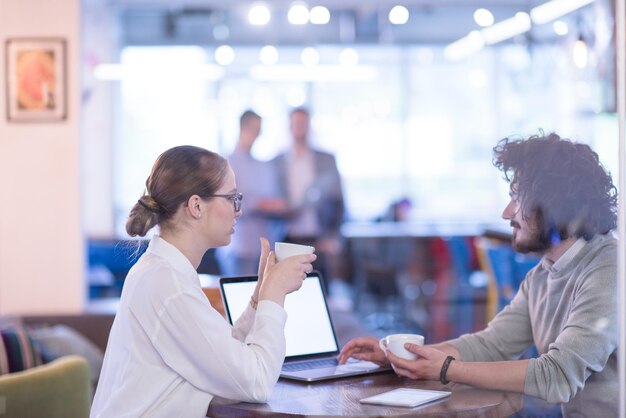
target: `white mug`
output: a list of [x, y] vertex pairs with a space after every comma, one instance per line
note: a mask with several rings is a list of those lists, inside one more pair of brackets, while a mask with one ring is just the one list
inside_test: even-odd
[[407, 360], [415, 360], [418, 356], [404, 348], [405, 343], [410, 343], [418, 345], [424, 345], [424, 337], [416, 334], [392, 334], [379, 339], [379, 345], [382, 351], [388, 350], [397, 356]]
[[279, 262], [289, 257], [297, 255], [308, 254], [312, 254], [315, 250], [315, 248], [311, 246], [290, 243], [280, 242], [275, 242], [275, 252], [278, 263]]

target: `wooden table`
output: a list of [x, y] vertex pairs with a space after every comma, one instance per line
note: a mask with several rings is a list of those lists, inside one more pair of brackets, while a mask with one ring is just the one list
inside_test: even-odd
[[[452, 384], [445, 387], [437, 382], [414, 381], [399, 377], [392, 372], [388, 373], [320, 382], [310, 384], [280, 380], [268, 404], [237, 403], [217, 405], [214, 401], [209, 408], [207, 416], [214, 418], [229, 417], [423, 417], [507, 417], [522, 408], [523, 395], [513, 393], [483, 390]], [[406, 387], [436, 390], [452, 390], [452, 395], [445, 400], [415, 408], [402, 408], [360, 404], [359, 399], [400, 387]]]

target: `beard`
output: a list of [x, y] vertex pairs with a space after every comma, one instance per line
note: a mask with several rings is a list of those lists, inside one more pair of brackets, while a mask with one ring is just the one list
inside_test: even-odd
[[521, 225], [514, 221], [511, 221], [511, 226], [517, 228], [518, 234], [514, 232], [512, 240], [512, 246], [516, 251], [524, 254], [531, 253], [545, 253], [551, 246], [551, 239], [548, 233], [541, 228], [529, 225], [527, 227], [527, 233], [528, 237], [519, 240], [517, 236], [521, 230]]

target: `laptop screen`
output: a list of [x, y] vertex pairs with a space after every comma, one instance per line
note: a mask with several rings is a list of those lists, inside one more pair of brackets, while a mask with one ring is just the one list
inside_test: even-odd
[[[319, 273], [313, 272], [308, 275], [299, 290], [287, 295], [284, 307], [288, 315], [285, 327], [286, 347], [286, 357], [288, 358], [338, 352], [338, 347], [328, 309]], [[225, 308], [231, 324], [242, 314], [249, 302], [256, 285], [257, 276], [248, 276], [244, 277], [222, 278], [220, 282]]]

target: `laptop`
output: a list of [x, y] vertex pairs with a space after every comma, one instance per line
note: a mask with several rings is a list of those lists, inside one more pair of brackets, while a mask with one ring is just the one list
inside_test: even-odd
[[[310, 382], [388, 371], [389, 367], [381, 367], [372, 362], [352, 360], [343, 365], [339, 365], [336, 358], [340, 351], [332, 321], [329, 312], [320, 272], [314, 271], [308, 274], [300, 290], [287, 295], [284, 306], [288, 316], [285, 327], [286, 347], [286, 356], [281, 373], [281, 378]], [[231, 324], [238, 319], [247, 306], [256, 285], [257, 276], [220, 277], [220, 287], [226, 313]]]

